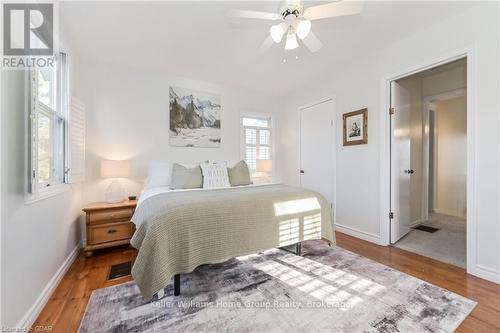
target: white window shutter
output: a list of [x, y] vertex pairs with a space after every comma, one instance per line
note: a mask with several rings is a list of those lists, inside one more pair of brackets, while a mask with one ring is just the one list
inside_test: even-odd
[[68, 183], [74, 183], [83, 182], [85, 178], [85, 105], [75, 97], [70, 97], [69, 124], [68, 129], [69, 127], [68, 168], [69, 166], [68, 175]]

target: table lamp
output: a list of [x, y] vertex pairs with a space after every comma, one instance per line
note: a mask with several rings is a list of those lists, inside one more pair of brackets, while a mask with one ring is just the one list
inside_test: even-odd
[[256, 171], [261, 174], [260, 175], [261, 178], [269, 179], [272, 172], [272, 160], [261, 159], [257, 159], [256, 162]]
[[111, 178], [112, 180], [105, 192], [105, 198], [106, 202], [111, 203], [117, 203], [122, 202], [126, 199], [125, 190], [120, 182], [119, 178], [127, 178], [129, 175], [129, 162], [125, 160], [101, 160], [101, 177], [106, 178]]

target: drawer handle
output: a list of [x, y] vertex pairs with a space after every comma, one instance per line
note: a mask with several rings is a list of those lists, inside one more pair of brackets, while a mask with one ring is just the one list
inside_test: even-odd
[[117, 232], [117, 230], [115, 229], [111, 229], [107, 231], [109, 232], [107, 233], [112, 234]]

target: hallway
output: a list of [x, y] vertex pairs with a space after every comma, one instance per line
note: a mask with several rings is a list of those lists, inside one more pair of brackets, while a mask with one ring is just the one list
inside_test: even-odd
[[465, 268], [466, 260], [466, 220], [458, 217], [434, 213], [429, 213], [429, 220], [421, 224], [439, 229], [439, 230], [433, 233], [428, 232], [412, 228], [409, 233], [393, 246], [428, 257], [460, 267]]

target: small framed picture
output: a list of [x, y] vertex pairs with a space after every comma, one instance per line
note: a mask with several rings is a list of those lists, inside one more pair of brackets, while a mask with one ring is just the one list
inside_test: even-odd
[[368, 139], [368, 127], [367, 108], [343, 114], [343, 145], [346, 146], [353, 145], [366, 144]]

